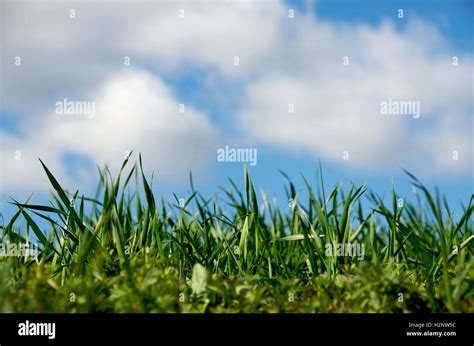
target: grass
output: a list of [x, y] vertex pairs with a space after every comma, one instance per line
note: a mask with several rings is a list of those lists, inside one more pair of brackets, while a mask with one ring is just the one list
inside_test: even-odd
[[[431, 192], [411, 174], [407, 172], [418, 192], [415, 203], [400, 200], [393, 187], [390, 205], [385, 204], [381, 197], [362, 186], [352, 186], [346, 191], [339, 185], [329, 192], [325, 191], [321, 169], [315, 186], [302, 177], [309, 199], [301, 200], [292, 181], [283, 173], [287, 198], [293, 202], [285, 213], [263, 193], [258, 198], [246, 167], [242, 187], [230, 179], [230, 188], [221, 189], [225, 199], [206, 198], [196, 191], [190, 174], [190, 197], [170, 204], [152, 193], [152, 180], [145, 177], [141, 157], [133, 166], [126, 158], [116, 178], [106, 168], [100, 171], [100, 182], [95, 197], [85, 197], [78, 192], [70, 193], [64, 189], [41, 161], [52, 188], [50, 205], [13, 202], [18, 208], [14, 216], [1, 226], [0, 243], [26, 243], [28, 239], [36, 239], [42, 249], [36, 257], [0, 257], [0, 312], [364, 312], [474, 312], [474, 275], [472, 219], [473, 197], [463, 206], [463, 215], [456, 220], [446, 201], [437, 191]], [[335, 245], [350, 248], [357, 245], [363, 249], [363, 259], [353, 252], [342, 256], [329, 256], [327, 248]], [[362, 196], [372, 204], [369, 210], [362, 207]], [[41, 230], [40, 221], [50, 226]]]

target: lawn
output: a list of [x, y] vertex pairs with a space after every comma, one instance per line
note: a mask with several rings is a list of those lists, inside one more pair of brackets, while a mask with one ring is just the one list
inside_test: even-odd
[[302, 179], [308, 198], [299, 197], [294, 183], [282, 172], [282, 180], [291, 207], [281, 208], [263, 192], [257, 197], [248, 169], [244, 168], [243, 181], [229, 181], [229, 188], [222, 188], [220, 197], [205, 198], [195, 188], [190, 174], [190, 194], [186, 201], [175, 196], [175, 203], [167, 203], [152, 191], [152, 179], [144, 173], [141, 157], [133, 164], [125, 160], [118, 174], [114, 177], [107, 168], [99, 171], [100, 181], [94, 197], [64, 190], [46, 166], [41, 162], [51, 185], [51, 199], [48, 205], [37, 205], [29, 201], [12, 201], [18, 208], [16, 214], [1, 225], [0, 241], [6, 249], [13, 244], [20, 248], [33, 238], [40, 246], [35, 256], [0, 256], [0, 311], [7, 312], [235, 312], [474, 312], [473, 197], [463, 203], [463, 213], [457, 219], [441, 194], [429, 190], [414, 176], [406, 171], [417, 192], [415, 201], [401, 200], [393, 187], [389, 204], [365, 186], [353, 186], [344, 190], [341, 184], [329, 191], [325, 189], [322, 171], [312, 180]]

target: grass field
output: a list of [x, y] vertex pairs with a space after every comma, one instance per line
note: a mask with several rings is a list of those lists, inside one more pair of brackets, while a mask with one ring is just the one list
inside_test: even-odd
[[[229, 189], [223, 189], [224, 198], [206, 198], [196, 191], [190, 175], [190, 196], [171, 205], [152, 193], [152, 181], [143, 172], [141, 157], [135, 165], [125, 161], [116, 178], [106, 169], [100, 171], [100, 183], [95, 197], [85, 197], [78, 192], [66, 192], [43, 163], [43, 167], [52, 187], [50, 205], [40, 205], [14, 201], [19, 211], [9, 220], [2, 221], [0, 243], [18, 244], [33, 239], [41, 245], [37, 256], [0, 256], [0, 311], [5, 312], [363, 312], [474, 312], [473, 197], [464, 203], [462, 216], [454, 219], [451, 209], [437, 191], [431, 192], [409, 173], [417, 192], [415, 201], [402, 201], [393, 188], [391, 202], [387, 204], [376, 194], [362, 186], [353, 186], [345, 190], [339, 185], [330, 191], [325, 189], [321, 169], [317, 179], [303, 180], [309, 197], [301, 201], [290, 178], [282, 174], [288, 200], [292, 200], [292, 207], [280, 208], [264, 194], [257, 196], [246, 167], [241, 182], [229, 181]], [[370, 208], [362, 207], [362, 199], [370, 204]]]

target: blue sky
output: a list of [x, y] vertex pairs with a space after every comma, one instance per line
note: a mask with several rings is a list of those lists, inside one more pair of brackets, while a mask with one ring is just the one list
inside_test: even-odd
[[[401, 197], [414, 199], [409, 180], [402, 167], [414, 173], [429, 187], [437, 185], [453, 206], [466, 203], [473, 192], [473, 38], [472, 25], [474, 9], [471, 1], [321, 1], [267, 1], [222, 3], [214, 1], [111, 3], [104, 5], [93, 2], [6, 2], [2, 20], [5, 30], [2, 54], [1, 147], [2, 169], [0, 209], [7, 218], [15, 209], [8, 205], [9, 196], [22, 200], [35, 191], [35, 202], [45, 201], [44, 175], [36, 158], [41, 157], [71, 190], [92, 193], [97, 182], [96, 165], [107, 163], [114, 169], [120, 164], [125, 150], [142, 151], [146, 172], [155, 172], [155, 189], [171, 202], [173, 191], [182, 198], [189, 194], [187, 175], [192, 169], [196, 187], [209, 196], [227, 183], [227, 177], [242, 183], [243, 162], [217, 162], [216, 151], [224, 147], [258, 149], [258, 164], [250, 169], [255, 185], [284, 205], [284, 179], [277, 170], [284, 170], [303, 190], [302, 174], [315, 184], [318, 166], [321, 161], [327, 189], [344, 180], [344, 187], [367, 182], [369, 188], [382, 195], [388, 195], [393, 181]], [[417, 119], [405, 114], [380, 115], [380, 103], [390, 98], [396, 101], [416, 102], [421, 105], [421, 116]], [[65, 99], [95, 102], [95, 116], [56, 114], [55, 104]], [[185, 113], [179, 113], [179, 104], [185, 104]], [[288, 16], [290, 9], [296, 10], [294, 18]], [[403, 18], [398, 17], [398, 9], [403, 9]], [[294, 106], [294, 114], [288, 111], [289, 104]], [[342, 159], [345, 151], [350, 155], [348, 160]], [[453, 160], [453, 151], [458, 153], [458, 160]], [[123, 64], [127, 56], [131, 64]], [[18, 151], [22, 159], [15, 160]]]

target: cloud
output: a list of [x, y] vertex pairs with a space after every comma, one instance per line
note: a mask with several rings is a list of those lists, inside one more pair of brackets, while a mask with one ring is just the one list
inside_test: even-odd
[[[357, 167], [365, 169], [397, 169], [401, 166], [419, 171], [464, 174], [472, 174], [473, 163], [472, 120], [472, 74], [473, 58], [470, 53], [459, 56], [459, 65], [454, 66], [450, 46], [433, 27], [419, 20], [413, 20], [401, 31], [397, 31], [392, 23], [386, 20], [378, 27], [321, 23], [309, 14], [294, 25], [291, 39], [283, 49], [272, 51], [275, 57], [270, 67], [263, 66], [258, 76], [246, 91], [248, 101], [236, 115], [236, 122], [244, 132], [249, 133], [258, 141], [288, 149], [304, 151], [311, 157], [338, 162], [347, 167]], [[415, 102], [421, 107], [421, 116], [381, 115], [381, 102], [389, 100]], [[459, 160], [452, 160], [454, 150], [459, 152]]]
[[[473, 167], [472, 120], [472, 53], [456, 53], [436, 27], [416, 18], [406, 22], [402, 30], [397, 30], [388, 18], [377, 26], [335, 23], [321, 20], [311, 12], [297, 12], [294, 19], [288, 18], [288, 7], [283, 1], [235, 2], [194, 1], [122, 3], [74, 2], [21, 2], [5, 1], [2, 19], [4, 28], [2, 56], [2, 107], [5, 117], [16, 117], [18, 125], [15, 134], [7, 128], [2, 129], [2, 186], [11, 189], [29, 189], [40, 184], [36, 158], [41, 157], [66, 179], [72, 179], [63, 158], [68, 153], [76, 153], [96, 164], [117, 163], [127, 149], [143, 152], [149, 165], [167, 180], [187, 171], [204, 168], [215, 155], [216, 147], [239, 139], [226, 138], [226, 129], [217, 127], [206, 112], [186, 105], [186, 113], [178, 113], [179, 99], [165, 80], [198, 68], [206, 79], [225, 81], [239, 97], [239, 107], [222, 114], [246, 142], [271, 144], [278, 150], [304, 152], [311, 158], [318, 158], [364, 169], [420, 168], [430, 172], [470, 174]], [[64, 98], [75, 100], [93, 100], [96, 104], [96, 117], [92, 119], [79, 118], [75, 120], [55, 114], [55, 103]], [[379, 103], [388, 99], [420, 102], [421, 113], [420, 119], [397, 115], [381, 116]], [[90, 176], [89, 170], [85, 169], [76, 173], [83, 180]], [[209, 93], [209, 105], [217, 97], [227, 96]], [[453, 55], [459, 56], [459, 66], [452, 66]], [[17, 149], [22, 151], [22, 160], [14, 160]], [[453, 151], [459, 151], [459, 160], [452, 160]], [[130, 57], [131, 66], [124, 66], [125, 56]], [[15, 57], [21, 57], [21, 66], [14, 65]], [[288, 113], [288, 104], [294, 104], [294, 113]], [[344, 151], [349, 152], [349, 161], [343, 161]], [[343, 65], [343, 57], [348, 57], [349, 65]], [[233, 63], [236, 56], [240, 58], [238, 67]], [[70, 18], [72, 8], [76, 18]]]
[[[5, 14], [2, 18], [4, 29], [2, 56], [3, 88], [2, 109], [8, 111], [1, 116], [15, 118], [18, 125], [13, 134], [8, 127], [2, 129], [2, 188], [10, 190], [40, 188], [43, 181], [39, 176], [37, 157], [43, 158], [65, 181], [73, 182], [63, 158], [69, 153], [76, 153], [98, 165], [118, 163], [129, 148], [142, 152], [151, 168], [159, 172], [162, 179], [168, 181], [191, 170], [195, 172], [203, 168], [215, 156], [216, 142], [223, 143], [222, 136], [205, 113], [186, 105], [185, 113], [177, 112], [180, 101], [162, 80], [185, 69], [207, 67], [212, 71], [227, 78], [239, 77], [237, 71], [247, 71], [246, 67], [236, 70], [233, 59], [238, 54], [245, 66], [257, 69], [260, 64], [257, 60], [271, 43], [270, 37], [274, 28], [275, 11], [281, 11], [282, 6], [254, 5], [247, 3], [229, 5], [211, 2], [182, 2], [100, 3], [72, 1], [67, 3], [49, 2], [16, 2], [8, 1], [3, 4]], [[56, 101], [64, 100], [87, 100], [96, 102], [96, 115], [95, 119], [61, 117], [54, 113]], [[84, 180], [94, 172], [85, 170], [76, 174]], [[124, 66], [125, 57], [130, 58], [131, 66]], [[16, 160], [16, 151], [21, 151], [22, 160]], [[184, 7], [185, 19], [178, 17]], [[21, 58], [21, 64], [16, 65], [17, 58]], [[241, 26], [245, 18], [247, 26]]]
[[[215, 1], [131, 2], [109, 3], [76, 1], [66, 2], [32, 1], [7, 1], [3, 4], [6, 15], [2, 17], [4, 28], [2, 55], [4, 93], [2, 104], [10, 110], [20, 112], [25, 116], [34, 117], [40, 107], [47, 107], [57, 99], [73, 94], [80, 96], [104, 81], [123, 66], [125, 56], [130, 58], [131, 65], [148, 68], [161, 76], [169, 76], [191, 67], [208, 67], [228, 77], [238, 78], [258, 70], [263, 63], [262, 59], [278, 38], [273, 35], [286, 8], [280, 3], [265, 3], [237, 2], [223, 3]], [[239, 56], [242, 66], [237, 70], [234, 65], [234, 56]], [[21, 58], [21, 67], [14, 64], [16, 56]], [[184, 10], [184, 18], [180, 18], [180, 10]], [[72, 9], [75, 17], [70, 18]]]
[[[146, 163], [167, 180], [179, 180], [179, 177], [187, 177], [189, 170], [198, 171], [213, 157], [212, 153], [219, 134], [204, 113], [189, 107], [180, 112], [178, 103], [172, 96], [167, 86], [159, 79], [144, 70], [128, 69], [120, 72], [105, 82], [94, 92], [90, 93], [96, 97], [86, 98], [87, 102], [94, 102], [95, 112], [93, 118], [86, 114], [57, 114], [55, 107], [29, 122], [29, 135], [21, 139], [7, 134], [2, 149], [2, 155], [4, 162], [3, 178], [7, 183], [8, 188], [20, 189], [38, 185], [39, 181], [35, 177], [39, 175], [38, 156], [60, 176], [64, 176], [65, 180], [71, 182], [67, 175], [67, 170], [63, 162], [64, 154], [71, 153], [91, 159], [93, 163], [105, 164], [116, 169], [130, 149], [142, 153], [147, 159]], [[79, 172], [80, 177], [87, 178], [86, 172]], [[17, 160], [17, 151], [21, 152], [21, 159]]]

